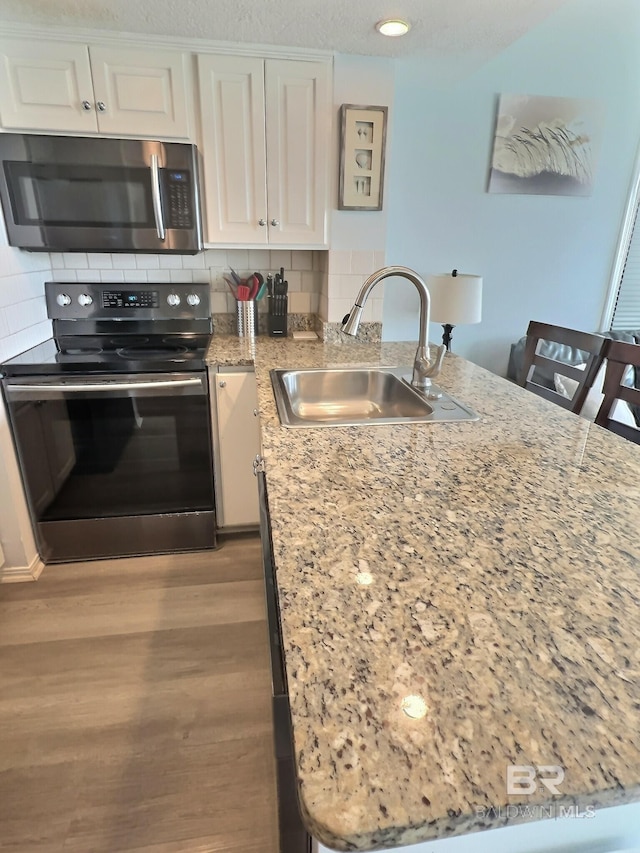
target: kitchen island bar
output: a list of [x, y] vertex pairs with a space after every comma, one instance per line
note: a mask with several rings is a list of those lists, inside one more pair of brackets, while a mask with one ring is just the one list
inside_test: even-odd
[[447, 355], [438, 384], [481, 416], [477, 422], [289, 430], [279, 424], [269, 374], [271, 368], [411, 364], [415, 344], [323, 344], [214, 337], [208, 354], [211, 363], [255, 364], [272, 534], [301, 809], [311, 833], [329, 847], [341, 850], [369, 850], [410, 844], [546, 817], [640, 801], [640, 539], [640, 455], [638, 447], [454, 355]]

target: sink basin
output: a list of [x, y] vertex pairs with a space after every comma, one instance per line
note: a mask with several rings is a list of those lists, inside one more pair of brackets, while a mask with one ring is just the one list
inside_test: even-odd
[[410, 372], [410, 368], [335, 368], [331, 369], [315, 369], [271, 370], [271, 378], [280, 421], [286, 427], [308, 427], [425, 422], [477, 419], [477, 415], [447, 395], [432, 401], [413, 389], [402, 377]]

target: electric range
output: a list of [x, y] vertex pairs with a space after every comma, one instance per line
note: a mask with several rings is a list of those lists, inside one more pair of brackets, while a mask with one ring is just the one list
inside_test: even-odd
[[212, 332], [208, 285], [156, 283], [115, 284], [46, 282], [47, 315], [53, 320], [53, 337], [0, 365], [3, 392], [40, 554], [45, 563], [210, 548], [216, 545], [210, 406], [205, 356]]

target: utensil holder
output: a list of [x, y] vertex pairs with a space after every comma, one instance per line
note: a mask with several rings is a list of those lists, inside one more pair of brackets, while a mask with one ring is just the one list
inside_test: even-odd
[[253, 300], [236, 301], [236, 325], [238, 337], [254, 337], [257, 332], [257, 303]]

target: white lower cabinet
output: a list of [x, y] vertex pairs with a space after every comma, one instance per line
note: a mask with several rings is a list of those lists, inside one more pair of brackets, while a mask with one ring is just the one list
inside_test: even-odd
[[[428, 842], [393, 848], [393, 853], [546, 853], [636, 853], [640, 853], [640, 802], [608, 808], [580, 809], [566, 805], [564, 814], [558, 806], [558, 813], [566, 816], [529, 822]], [[315, 842], [312, 853], [333, 853], [329, 849]]]
[[211, 386], [217, 515], [219, 528], [229, 528], [258, 525], [259, 519], [257, 481], [253, 471], [253, 461], [260, 451], [260, 434], [255, 373], [245, 367], [211, 367], [209, 376]]

